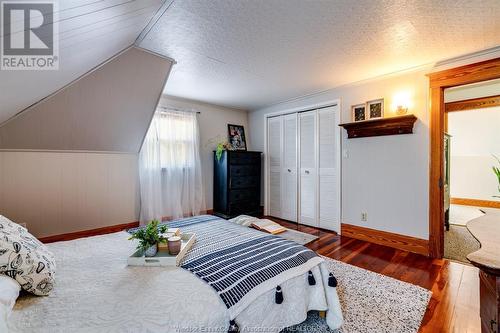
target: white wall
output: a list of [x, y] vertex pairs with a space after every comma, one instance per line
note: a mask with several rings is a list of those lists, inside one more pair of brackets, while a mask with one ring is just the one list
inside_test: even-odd
[[227, 124], [244, 125], [247, 142], [247, 149], [249, 150], [254, 146], [249, 146], [249, 136], [248, 115], [247, 111], [219, 106], [170, 96], [164, 96], [160, 101], [160, 105], [164, 106], [168, 106], [180, 109], [196, 110], [201, 112], [198, 116], [200, 129], [201, 159], [204, 188], [207, 209], [213, 209], [213, 151], [219, 142], [227, 141]]
[[445, 89], [445, 93], [444, 98], [445, 103], [449, 102], [460, 101], [464, 100], [484, 97], [493, 96], [500, 94], [500, 79], [496, 79], [472, 84], [464, 85]]
[[[429, 140], [428, 117], [428, 80], [425, 75], [425, 70], [391, 76], [340, 87], [321, 93], [279, 104], [249, 113], [252, 149], [264, 151], [264, 116], [269, 113], [304, 107], [340, 98], [342, 102], [341, 122], [351, 121], [350, 109], [351, 105], [383, 97], [385, 98], [386, 116], [394, 115], [391, 106], [396, 95], [407, 94], [410, 98], [409, 113], [414, 113], [418, 118], [412, 135], [403, 135], [349, 139], [343, 129], [342, 150], [349, 155], [342, 158], [342, 222], [350, 224], [427, 239], [428, 239], [428, 190]], [[361, 222], [361, 212], [368, 212], [368, 222]]]
[[29, 231], [39, 237], [54, 235], [137, 221], [139, 210], [137, 154], [92, 153], [88, 152], [16, 152], [0, 151], [0, 213], [19, 223], [27, 223]]
[[500, 200], [491, 196], [498, 195], [498, 181], [492, 170], [492, 166], [498, 164], [492, 155], [500, 156], [500, 107], [448, 113], [448, 132], [452, 135], [451, 142], [450, 187], [451, 197], [496, 201]]

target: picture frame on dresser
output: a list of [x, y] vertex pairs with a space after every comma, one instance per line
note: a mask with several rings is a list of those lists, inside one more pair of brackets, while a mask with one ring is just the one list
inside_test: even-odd
[[228, 141], [231, 146], [232, 150], [242, 150], [246, 151], [247, 150], [246, 139], [245, 135], [244, 126], [240, 125], [228, 124]]

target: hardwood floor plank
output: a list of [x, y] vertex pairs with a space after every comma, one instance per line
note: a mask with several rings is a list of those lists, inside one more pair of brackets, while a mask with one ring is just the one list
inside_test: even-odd
[[338, 235], [335, 233], [307, 226], [302, 226], [275, 218], [267, 217], [287, 227], [319, 236], [319, 239], [308, 244], [306, 246], [320, 254], [341, 261], [375, 272], [426, 288], [433, 293], [422, 322], [419, 332], [423, 333], [452, 332], [465, 332], [476, 333], [480, 332], [479, 305], [479, 281], [477, 268], [450, 261], [445, 259], [433, 259], [420, 255]]

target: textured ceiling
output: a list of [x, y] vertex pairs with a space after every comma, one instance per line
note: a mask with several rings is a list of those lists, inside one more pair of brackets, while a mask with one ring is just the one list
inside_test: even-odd
[[[0, 124], [28, 106], [53, 93], [132, 44], [162, 4], [163, 0], [60, 0], [58, 9], [59, 21], [59, 54], [60, 63], [58, 71], [0, 71]], [[4, 37], [0, 36], [0, 43]]]
[[500, 45], [500, 0], [409, 0], [405, 1], [343, 0], [328, 1], [284, 0], [176, 0], [140, 44], [140, 46], [173, 58], [178, 62], [173, 69], [165, 90], [167, 94], [223, 105], [248, 109], [254, 109], [306, 94], [317, 92], [340, 85], [489, 48]]

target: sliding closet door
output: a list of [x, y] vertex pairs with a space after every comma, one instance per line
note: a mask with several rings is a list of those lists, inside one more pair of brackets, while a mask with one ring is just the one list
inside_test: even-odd
[[316, 110], [307, 112], [299, 113], [300, 125], [299, 131], [300, 163], [300, 173], [299, 177], [300, 183], [300, 192], [299, 223], [313, 226], [317, 226], [317, 195], [316, 186], [317, 182], [316, 163], [316, 146], [317, 137]]
[[282, 116], [283, 136], [282, 172], [281, 182], [282, 180], [281, 203], [282, 213], [280, 218], [296, 222], [297, 220], [297, 114]]
[[340, 226], [339, 215], [340, 205], [340, 195], [339, 191], [340, 171], [339, 151], [340, 147], [338, 128], [336, 118], [338, 115], [338, 106], [331, 107], [318, 110], [318, 136], [319, 140], [318, 149], [318, 171], [319, 175], [318, 179], [319, 207], [319, 227], [339, 232]]
[[268, 133], [267, 137], [268, 143], [268, 155], [269, 177], [269, 210], [268, 215], [276, 217], [281, 217], [281, 176], [282, 134], [282, 121], [281, 117], [268, 118]]

